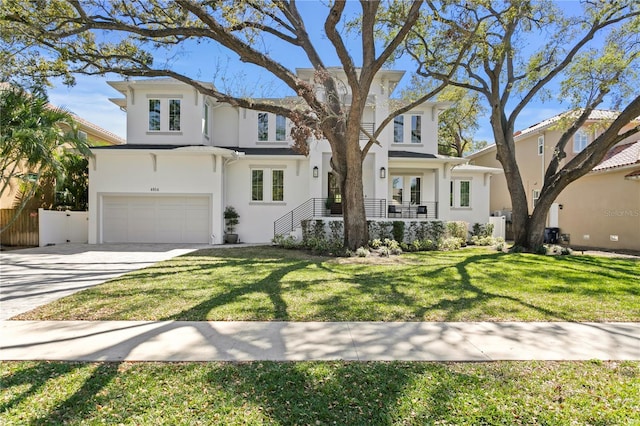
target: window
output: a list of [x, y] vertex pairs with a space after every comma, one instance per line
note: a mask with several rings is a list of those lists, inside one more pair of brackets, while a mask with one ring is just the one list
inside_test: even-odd
[[450, 207], [453, 207], [454, 205], [454, 181], [450, 181]]
[[579, 130], [574, 136], [574, 140], [573, 149], [574, 153], [578, 153], [584, 150], [586, 147], [588, 143], [588, 136], [586, 132], [582, 130]]
[[284, 170], [272, 170], [272, 201], [284, 201]]
[[177, 99], [170, 99], [169, 102], [169, 131], [181, 131], [180, 124], [180, 105], [181, 101]]
[[209, 105], [206, 103], [204, 103], [203, 110], [203, 133], [205, 136], [209, 136]]
[[284, 169], [276, 169], [266, 168], [264, 169], [251, 169], [251, 201], [258, 202], [284, 202]]
[[149, 99], [149, 131], [160, 131], [160, 99]]
[[335, 203], [341, 203], [341, 195], [340, 186], [337, 177], [334, 173], [330, 172], [328, 174], [328, 196], [329, 200], [331, 200]]
[[411, 117], [411, 143], [421, 143], [421, 116], [415, 115]]
[[545, 155], [544, 154], [544, 136], [539, 136], [538, 139], [537, 151], [539, 156]]
[[454, 208], [467, 208], [471, 207], [471, 180], [452, 180], [450, 184], [450, 206]]
[[420, 177], [412, 177], [410, 178], [411, 196], [411, 204], [414, 205], [420, 204], [421, 200], [421, 181]]
[[394, 119], [394, 143], [403, 143], [404, 141], [404, 116], [400, 115], [401, 116], [396, 116]]
[[87, 133], [79, 130], [78, 133], [78, 139], [82, 141], [87, 141]]
[[392, 176], [392, 200], [396, 201], [397, 203], [402, 204], [403, 200], [403, 188], [404, 184], [403, 180], [404, 180], [402, 176]]
[[286, 139], [286, 117], [281, 115], [276, 115], [276, 141], [285, 141]]
[[534, 209], [536, 205], [539, 198], [540, 192], [539, 190], [535, 190], [535, 188], [532, 192], [532, 204]]
[[459, 206], [462, 207], [470, 207], [470, 181], [461, 181], [460, 184], [460, 201]]
[[261, 141], [268, 141], [268, 114], [266, 113], [258, 113], [258, 140]]
[[263, 182], [264, 174], [264, 170], [252, 170], [252, 201], [263, 201], [264, 197], [264, 180]]

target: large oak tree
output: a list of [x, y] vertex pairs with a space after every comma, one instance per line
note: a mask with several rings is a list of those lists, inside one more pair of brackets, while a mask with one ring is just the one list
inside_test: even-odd
[[[606, 1], [602, 0], [585, 0], [573, 3], [576, 9], [568, 13], [559, 8], [557, 3], [544, 0], [522, 0], [500, 1], [468, 0], [464, 2], [445, 2], [428, 26], [421, 25], [424, 20], [418, 21], [406, 43], [407, 50], [419, 64], [417, 73], [427, 79], [435, 79], [478, 94], [483, 97], [490, 109], [489, 115], [499, 160], [503, 167], [511, 199], [515, 244], [533, 251], [542, 244], [547, 214], [552, 203], [565, 187], [588, 172], [602, 160], [611, 147], [640, 130], [637, 118], [640, 114], [640, 96], [637, 89], [640, 52], [640, 4], [635, 0]], [[526, 191], [516, 159], [516, 146], [514, 142], [514, 126], [519, 116], [536, 100], [547, 100], [555, 96], [570, 102], [573, 112], [566, 115], [563, 134], [553, 149], [553, 157], [547, 168], [543, 185], [533, 212], [529, 214]], [[565, 161], [567, 143], [595, 109], [607, 100], [622, 111], [587, 148], [569, 161]], [[466, 55], [454, 77], [449, 71], [449, 63], [459, 60], [459, 53], [466, 50]], [[473, 41], [471, 49], [464, 50], [470, 37]]]
[[[242, 1], [74, 0], [29, 1], [5, 0], [0, 8], [0, 20], [6, 30], [4, 39], [15, 54], [1, 61], [19, 64], [34, 72], [66, 75], [69, 80], [73, 73], [98, 74], [113, 72], [128, 76], [168, 76], [183, 82], [218, 101], [241, 107], [287, 116], [294, 124], [293, 134], [297, 149], [305, 152], [308, 136], [322, 136], [328, 140], [332, 151], [332, 167], [338, 176], [343, 197], [343, 212], [345, 224], [345, 247], [352, 249], [368, 244], [368, 231], [364, 207], [362, 162], [384, 127], [396, 116], [425, 101], [446, 84], [441, 84], [430, 93], [395, 109], [375, 130], [366, 144], [360, 144], [361, 121], [370, 87], [377, 72], [396, 55], [407, 35], [421, 16], [422, 1], [387, 3], [383, 8], [380, 2], [363, 0], [359, 2], [334, 1], [323, 7], [323, 15], [303, 16], [296, 1], [246, 0]], [[282, 83], [302, 101], [296, 105], [278, 104], [245, 97], [200, 83], [201, 77], [180, 72], [168, 62], [153, 58], [168, 57], [182, 46], [193, 46], [194, 42], [211, 45], [211, 67], [215, 67], [215, 56], [221, 46], [242, 62], [265, 70]], [[317, 45], [321, 39], [308, 33], [309, 19], [324, 21], [323, 35], [332, 57], [337, 57], [351, 95], [350, 105], [342, 103], [339, 84], [330, 71], [322, 50]], [[320, 97], [312, 85], [298, 78], [294, 69], [286, 66], [276, 54], [283, 49], [300, 59], [296, 66], [311, 66], [315, 71], [315, 83], [323, 87], [324, 97]], [[352, 56], [346, 36], [356, 40], [359, 57]], [[377, 37], [381, 33], [387, 34], [386, 42]]]

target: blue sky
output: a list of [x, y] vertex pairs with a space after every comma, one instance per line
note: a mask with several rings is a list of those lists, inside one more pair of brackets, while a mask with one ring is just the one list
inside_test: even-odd
[[[275, 96], [290, 95], [286, 87], [265, 72], [253, 66], [238, 63], [233, 54], [221, 47], [211, 44], [197, 45], [193, 43], [171, 53], [169, 58], [155, 57], [157, 62], [171, 61], [172, 68], [203, 81], [215, 81], [219, 89], [223, 83], [219, 76], [224, 75], [233, 82], [243, 82], [236, 85], [235, 89], [248, 91], [258, 87], [262, 93], [251, 93], [255, 96]], [[105, 82], [112, 80], [122, 80], [118, 75], [103, 76], [77, 76], [77, 84], [69, 89], [61, 84], [49, 90], [50, 103], [65, 107], [83, 118], [124, 138], [126, 137], [126, 114], [107, 99], [121, 96]], [[533, 102], [521, 113], [516, 125], [516, 129], [522, 129], [566, 110], [567, 106], [554, 101], [550, 101], [546, 103]], [[322, 34], [323, 19], [308, 19], [307, 28], [310, 34], [315, 34], [314, 41], [327, 67], [339, 64], [332, 47]], [[309, 66], [303, 55], [290, 49], [278, 49], [276, 43], [267, 39], [263, 41], [265, 47], [286, 66], [292, 69]], [[326, 9], [322, 8], [318, 9], [319, 2], [301, 2], [300, 8], [303, 15], [311, 16], [318, 14], [326, 15]], [[480, 121], [480, 128], [476, 135], [476, 139], [492, 142], [493, 138], [487, 118], [483, 117]], [[409, 61], [401, 60], [392, 68], [407, 71], [401, 84], [408, 84], [413, 66]], [[359, 57], [360, 46], [355, 38], [347, 39], [347, 44], [356, 63]], [[577, 1], [561, 2], [563, 7], [570, 9], [576, 7]]]

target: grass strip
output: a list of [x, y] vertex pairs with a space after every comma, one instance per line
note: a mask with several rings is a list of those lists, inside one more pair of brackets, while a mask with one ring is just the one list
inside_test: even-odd
[[640, 423], [640, 362], [498, 362], [492, 363], [320, 362], [283, 363], [265, 362], [239, 363], [100, 363], [6, 362], [1, 365], [0, 423], [5, 425], [24, 424], [204, 424], [240, 425], [245, 424], [291, 425], [296, 424], [404, 425], [447, 424], [465, 425], [560, 424], [634, 425]]

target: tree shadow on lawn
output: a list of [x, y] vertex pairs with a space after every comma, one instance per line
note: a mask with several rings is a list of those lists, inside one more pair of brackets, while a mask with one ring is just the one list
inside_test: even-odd
[[[365, 315], [379, 314], [380, 318], [369, 318], [369, 320], [398, 321], [407, 320], [412, 321], [435, 320], [449, 321], [464, 318], [465, 314], [472, 315], [479, 307], [488, 305], [493, 301], [508, 301], [514, 306], [518, 306], [535, 311], [546, 318], [565, 319], [564, 314], [542, 306], [537, 306], [522, 298], [487, 291], [474, 283], [483, 277], [478, 277], [478, 264], [486, 265], [486, 269], [503, 267], [505, 258], [511, 255], [499, 253], [491, 253], [465, 257], [462, 261], [444, 264], [426, 273], [419, 273], [408, 278], [403, 283], [402, 276], [393, 271], [389, 273], [371, 272], [361, 272], [346, 280], [351, 286], [351, 290], [359, 295], [343, 300], [336, 296], [317, 301], [322, 308], [321, 317], [337, 317], [337, 320], [349, 320], [349, 312], [360, 311]], [[423, 292], [432, 292], [425, 299], [413, 294], [415, 288], [423, 288]], [[357, 307], [349, 303], [354, 300], [360, 300], [361, 304]], [[373, 299], [373, 306], [367, 306], [366, 299]], [[443, 282], [443, 276], [452, 276], [456, 277]], [[474, 265], [473, 275], [469, 271], [469, 265]], [[416, 282], [405, 284], [408, 279]], [[381, 310], [375, 313], [376, 306]], [[433, 303], [425, 304], [434, 299]]]
[[[2, 388], [9, 390], [12, 386], [18, 387], [22, 385], [29, 385], [28, 389], [0, 406], [0, 412], [8, 412], [13, 408], [25, 403], [28, 398], [36, 395], [52, 381], [61, 379], [89, 366], [93, 368], [91, 375], [83, 381], [80, 387], [62, 401], [50, 409], [47, 413], [35, 418], [29, 419], [28, 424], [37, 425], [65, 424], [79, 422], [86, 419], [97, 407], [95, 399], [99, 392], [106, 387], [118, 374], [119, 363], [103, 363], [95, 365], [84, 363], [64, 363], [60, 362], [46, 363], [39, 362], [35, 365], [27, 368], [7, 377], [3, 378]], [[52, 384], [61, 395], [66, 388]], [[50, 394], [44, 397], [49, 398]]]
[[[419, 419], [430, 420], [449, 418], [451, 406], [459, 393], [464, 393], [467, 389], [482, 387], [482, 378], [452, 371], [447, 364], [386, 362], [354, 362], [292, 363], [255, 362], [250, 364], [224, 364], [209, 374], [208, 381], [227, 392], [230, 398], [242, 395], [266, 413], [268, 419], [278, 424], [348, 424], [353, 425], [394, 424], [403, 420], [413, 422]], [[416, 389], [415, 378], [424, 375], [434, 377], [427, 389]]]
[[[164, 320], [177, 320], [206, 321], [209, 313], [213, 310], [221, 306], [236, 302], [252, 294], [263, 294], [268, 297], [272, 306], [272, 315], [268, 319], [275, 320], [284, 321], [289, 319], [289, 314], [287, 308], [287, 304], [283, 298], [282, 279], [287, 275], [295, 271], [303, 269], [314, 263], [309, 261], [298, 261], [293, 263], [288, 262], [282, 267], [277, 268], [271, 272], [265, 277], [257, 281], [234, 287], [230, 290], [204, 301], [190, 308], [161, 319]], [[255, 267], [255, 260], [244, 260], [239, 262], [230, 261], [248, 267]]]

